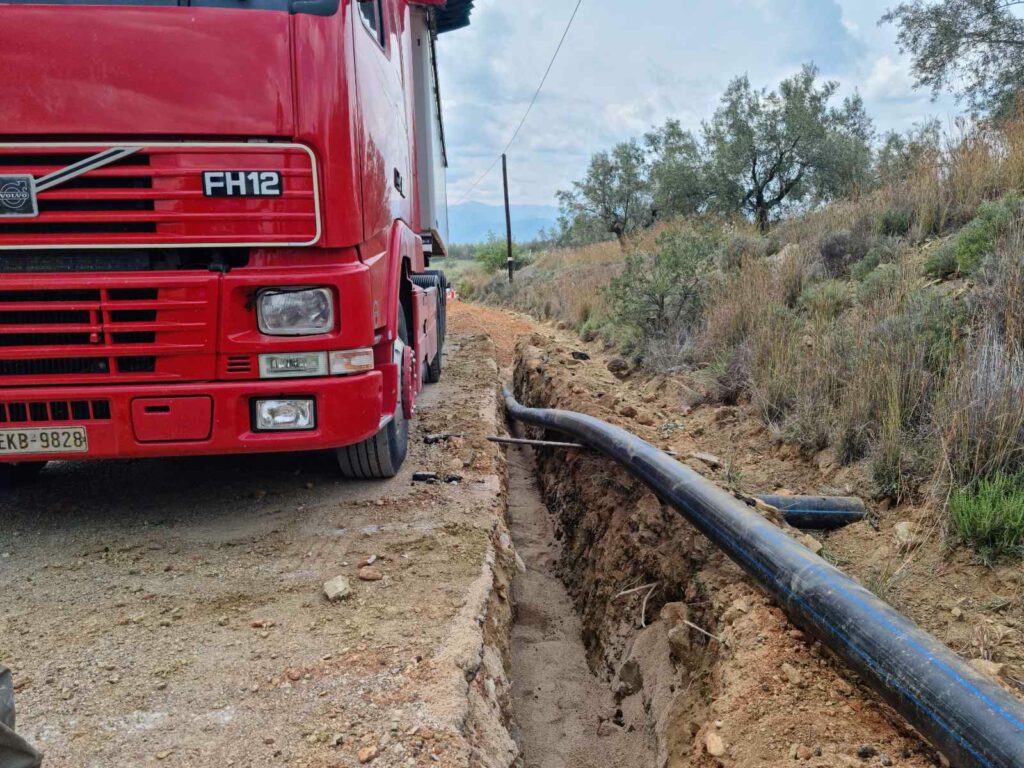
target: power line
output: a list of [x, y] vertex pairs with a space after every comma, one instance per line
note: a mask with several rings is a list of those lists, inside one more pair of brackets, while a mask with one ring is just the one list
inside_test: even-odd
[[483, 174], [479, 176], [470, 188], [459, 201], [457, 205], [461, 204], [494, 169], [500, 160], [502, 155], [506, 154], [518, 137], [539, 97], [566, 40], [582, 4], [584, 0], [578, 0], [571, 16], [541, 81], [531, 101], [511, 138], [505, 147]]

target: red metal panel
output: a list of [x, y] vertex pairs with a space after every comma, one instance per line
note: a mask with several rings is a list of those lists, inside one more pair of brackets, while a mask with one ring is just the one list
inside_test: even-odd
[[167, 136], [182, 135], [246, 137], [290, 136], [294, 128], [288, 14], [284, 12], [239, 12], [235, 9], [169, 7], [12, 5], [3, 5], [0, 38], [7, 76], [0, 78], [0, 131], [20, 135]]
[[131, 401], [131, 417], [136, 440], [140, 443], [163, 443], [204, 441], [209, 439], [212, 431], [213, 407], [213, 399], [207, 396], [183, 397], [141, 398]]

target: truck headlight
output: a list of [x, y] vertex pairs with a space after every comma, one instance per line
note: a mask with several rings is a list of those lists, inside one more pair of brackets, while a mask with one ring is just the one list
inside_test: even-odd
[[264, 334], [274, 336], [304, 336], [330, 333], [334, 326], [334, 305], [332, 291], [327, 288], [275, 288], [262, 290], [257, 297], [257, 315], [259, 330]]
[[282, 399], [256, 400], [254, 406], [254, 430], [260, 432], [273, 431], [304, 431], [316, 429], [314, 400], [307, 398], [297, 398], [295, 399]]

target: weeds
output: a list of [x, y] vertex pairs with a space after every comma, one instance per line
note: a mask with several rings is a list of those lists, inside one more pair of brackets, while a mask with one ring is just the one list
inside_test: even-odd
[[1024, 475], [995, 474], [978, 482], [974, 487], [956, 491], [951, 495], [949, 505], [950, 521], [957, 536], [977, 549], [984, 561], [991, 562], [1009, 556], [1021, 556], [1024, 552]]

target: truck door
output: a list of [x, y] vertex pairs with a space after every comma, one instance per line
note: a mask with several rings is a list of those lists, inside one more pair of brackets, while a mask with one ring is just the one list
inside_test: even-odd
[[361, 134], [359, 144], [361, 156], [364, 221], [364, 239], [368, 240], [388, 230], [395, 219], [411, 220], [411, 203], [414, 181], [411, 171], [411, 153], [406, 102], [403, 85], [401, 36], [409, 33], [404, 27], [404, 18], [398, 13], [398, 0], [352, 0], [355, 6], [354, 47]]

